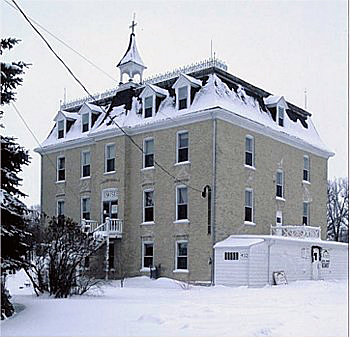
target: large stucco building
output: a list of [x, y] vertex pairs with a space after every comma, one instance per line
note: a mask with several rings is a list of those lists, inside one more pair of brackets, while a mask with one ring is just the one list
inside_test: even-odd
[[150, 274], [149, 266], [160, 266], [160, 275], [177, 279], [196, 281], [211, 281], [213, 277], [213, 245], [232, 234], [270, 234], [270, 225], [320, 225], [324, 239], [326, 227], [327, 161], [332, 154], [319, 138], [309, 112], [286, 101], [284, 97], [271, 94], [228, 73], [226, 65], [217, 59], [212, 59], [143, 81], [143, 72], [146, 68], [137, 50], [134, 31], [126, 53], [119, 63], [121, 82], [115, 89], [84, 101], [80, 100], [63, 105], [54, 120], [55, 124], [48, 137], [37, 150], [42, 156], [41, 171], [41, 209], [48, 215], [66, 214], [101, 237], [101, 248], [96, 257], [89, 262], [91, 271], [102, 277], [107, 264], [109, 278], [117, 278], [123, 275]]

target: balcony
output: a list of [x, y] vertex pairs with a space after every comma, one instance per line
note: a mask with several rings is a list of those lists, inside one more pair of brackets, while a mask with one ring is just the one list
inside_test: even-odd
[[278, 236], [293, 238], [304, 239], [309, 239], [320, 240], [321, 238], [321, 229], [322, 228], [318, 227], [299, 225], [288, 225], [284, 226], [271, 226], [270, 233], [271, 235]]
[[97, 221], [91, 220], [82, 220], [81, 225], [84, 232], [91, 233], [93, 234], [94, 238], [98, 239], [99, 238], [103, 238], [107, 237], [112, 238], [122, 238], [123, 224], [123, 220], [110, 218], [107, 217], [105, 223], [99, 225]]

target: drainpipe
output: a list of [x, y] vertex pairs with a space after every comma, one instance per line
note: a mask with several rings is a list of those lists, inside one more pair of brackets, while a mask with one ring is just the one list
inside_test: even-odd
[[109, 222], [109, 217], [106, 217], [105, 226], [106, 224], [106, 266], [105, 273], [106, 271], [105, 280], [107, 281], [109, 277]]
[[274, 243], [275, 245], [275, 240], [271, 240], [270, 238], [268, 246], [268, 270], [267, 268], [268, 276], [268, 284], [270, 284], [270, 259], [271, 247]]
[[216, 171], [216, 167], [217, 139], [217, 121], [215, 116], [214, 118], [214, 112], [211, 112], [212, 120], [212, 145], [213, 143], [212, 152], [212, 186], [211, 211], [212, 241], [212, 253], [211, 276], [211, 281], [212, 285], [215, 285], [214, 280], [215, 266], [215, 262], [214, 245], [216, 242]]

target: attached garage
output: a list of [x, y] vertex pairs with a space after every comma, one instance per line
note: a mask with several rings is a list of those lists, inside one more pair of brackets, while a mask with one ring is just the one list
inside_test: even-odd
[[282, 272], [287, 281], [319, 279], [346, 279], [348, 276], [348, 244], [328, 241], [323, 241], [319, 239], [309, 239], [291, 238], [279, 236], [239, 235], [233, 235], [214, 245], [215, 258], [214, 277], [215, 284], [220, 285], [259, 287], [268, 284], [274, 284], [277, 273]]

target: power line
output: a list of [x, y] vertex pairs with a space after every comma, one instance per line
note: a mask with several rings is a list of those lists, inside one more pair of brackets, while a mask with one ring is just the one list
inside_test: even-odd
[[[27, 16], [19, 6], [15, 0], [12, 1], [29, 24], [45, 43], [49, 49], [62, 64], [88, 95], [90, 98], [94, 99], [93, 97], [83, 84], [75, 75], [72, 70], [68, 67], [61, 57], [56, 53], [49, 43], [36, 27], [35, 27]], [[112, 123], [116, 125], [121, 132], [145, 155], [144, 151], [134, 140], [130, 135], [126, 133], [124, 129], [113, 119], [109, 116], [103, 107], [101, 108], [109, 119], [110, 119]], [[178, 179], [173, 175], [166, 169], [155, 160], [154, 159], [154, 164], [160, 168], [164, 172], [171, 177], [176, 180], [183, 184], [189, 188], [195, 191], [202, 193], [202, 190], [195, 188], [183, 181]]]
[[[70, 46], [65, 42], [61, 39], [52, 33], [47, 29], [40, 24], [35, 20], [28, 16], [28, 18], [43, 30], [50, 35], [69, 49], [73, 51], [75, 53], [82, 58], [91, 65], [104, 74], [112, 80], [116, 82], [118, 81], [115, 79], [102, 69], [87, 58], [79, 52]], [[19, 11], [19, 9], [14, 6], [6, 0], [2, 0], [5, 2], [10, 6], [16, 10]]]

